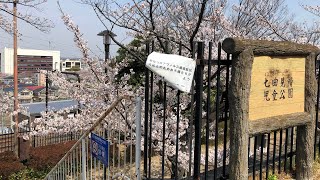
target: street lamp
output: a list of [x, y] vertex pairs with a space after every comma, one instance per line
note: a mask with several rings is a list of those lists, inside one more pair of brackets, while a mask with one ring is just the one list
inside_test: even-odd
[[[97, 34], [99, 36], [103, 36], [103, 40], [105, 51], [105, 64], [109, 58], [109, 52], [111, 41], [112, 38], [110, 37], [115, 37], [116, 35], [112, 32], [108, 30], [105, 30]], [[104, 172], [103, 170], [104, 178], [105, 180], [106, 178], [106, 167], [104, 167]], [[107, 131], [105, 128], [105, 138], [107, 138]], [[107, 68], [105, 68], [105, 73], [107, 73]]]
[[97, 34], [99, 36], [103, 36], [103, 40], [105, 51], [105, 63], [109, 57], [109, 52], [111, 41], [112, 38], [110, 37], [115, 37], [116, 35], [112, 32], [108, 30], [104, 30]]

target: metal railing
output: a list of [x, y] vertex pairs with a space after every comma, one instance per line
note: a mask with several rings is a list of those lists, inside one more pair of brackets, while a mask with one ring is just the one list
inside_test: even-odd
[[[116, 105], [120, 102], [122, 98], [120, 98], [112, 104], [106, 112], [99, 117], [91, 128], [87, 130], [65, 155], [47, 175], [45, 179], [51, 180], [58, 179], [58, 180], [65, 179], [112, 179], [120, 177], [127, 179], [140, 179], [140, 158], [141, 154], [140, 145], [141, 138], [140, 134], [141, 118], [141, 99], [137, 97], [136, 104], [136, 128], [133, 130], [134, 126], [124, 129], [113, 129], [110, 127], [105, 128], [101, 127], [103, 119], [116, 107]], [[90, 140], [92, 132], [109, 141], [108, 164], [107, 166], [91, 155], [91, 149]], [[135, 158], [133, 157], [135, 148]], [[133, 133], [135, 130], [137, 133]], [[136, 144], [133, 144], [135, 140]], [[137, 136], [133, 135], [137, 134]]]
[[70, 132], [68, 133], [52, 133], [45, 135], [38, 135], [32, 136], [32, 147], [37, 147], [46, 146], [48, 145], [60, 143], [74, 140], [78, 140], [80, 138], [81, 134], [81, 132]]
[[14, 133], [10, 133], [6, 134], [1, 134], [0, 137], [0, 154], [1, 152], [10, 151], [14, 151]]
[[[45, 135], [37, 135], [31, 136], [31, 144], [29, 144], [33, 147], [38, 147], [65, 142], [73, 140], [77, 140], [80, 138], [81, 134], [78, 132], [70, 132], [68, 133], [52, 133]], [[0, 134], [0, 153], [2, 152], [9, 151], [13, 151], [14, 149], [14, 133], [9, 133], [5, 134]], [[29, 132], [25, 132], [23, 133], [27, 133]]]
[[[230, 54], [224, 53], [219, 42], [217, 49], [213, 49], [213, 43], [209, 42], [206, 48], [204, 42], [198, 42], [193, 44], [193, 51], [190, 57], [196, 59], [197, 63], [193, 85], [190, 94], [183, 93], [176, 90], [169, 89], [166, 83], [162, 83], [162, 78], [146, 68], [145, 75], [145, 109], [144, 152], [143, 150], [144, 161], [143, 176], [147, 179], [157, 179], [170, 178], [180, 179], [185, 178], [189, 179], [197, 177], [207, 179], [229, 179], [230, 136], [229, 103], [228, 94], [231, 78], [232, 59], [235, 58]], [[253, 136], [249, 138], [248, 152], [248, 170], [252, 179], [268, 179], [270, 174], [283, 173], [287, 173], [293, 170], [295, 166], [297, 139], [297, 127], [287, 127], [289, 128], [275, 130], [271, 132], [259, 134]], [[171, 140], [171, 149], [175, 145], [175, 153], [165, 151], [170, 144], [165, 144], [161, 147], [155, 147], [155, 143], [167, 141], [169, 136], [156, 137], [152, 135], [156, 125], [163, 122], [162, 129], [162, 135], [172, 130], [167, 124], [170, 118], [172, 124], [177, 122], [176, 129], [177, 133], [179, 128], [179, 121], [189, 118], [188, 124], [189, 124], [186, 135]], [[315, 70], [318, 82], [318, 87], [316, 107], [315, 151], [314, 157], [316, 158], [316, 154], [320, 154], [319, 126], [320, 80], [320, 56], [316, 61], [317, 66]], [[179, 154], [185, 153], [185, 157], [188, 156], [186, 165], [180, 165], [186, 161], [179, 160]], [[175, 119], [167, 116], [168, 112], [168, 108], [172, 108], [175, 113]], [[149, 49], [153, 47], [151, 43], [146, 45], [146, 54], [150, 54], [153, 50]], [[190, 103], [186, 105], [181, 103], [188, 97]], [[154, 117], [154, 111], [161, 115]], [[178, 52], [184, 51], [180, 45]], [[212, 58], [217, 50], [217, 58]], [[171, 92], [176, 94], [173, 100]], [[159, 103], [164, 108], [159, 110]], [[161, 165], [161, 168], [155, 166], [156, 163]], [[160, 156], [160, 161], [154, 157]], [[207, 52], [207, 58], [203, 53]], [[178, 133], [175, 134], [179, 137]]]

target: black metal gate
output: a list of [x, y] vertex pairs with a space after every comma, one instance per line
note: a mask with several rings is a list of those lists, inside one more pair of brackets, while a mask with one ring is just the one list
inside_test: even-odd
[[[159, 77], [147, 69], [145, 71], [145, 110], [144, 135], [144, 148], [143, 175], [145, 179], [228, 179], [229, 149], [229, 123], [228, 90], [231, 73], [231, 65], [232, 59], [231, 55], [222, 52], [221, 43], [218, 44], [217, 49], [213, 49], [213, 43], [208, 43], [206, 50], [204, 42], [198, 42], [193, 45], [192, 59], [196, 57], [197, 65], [194, 80], [194, 85], [190, 94], [183, 93], [170, 87]], [[296, 127], [291, 127], [286, 129], [281, 129], [265, 134], [260, 134], [249, 138], [248, 154], [249, 160], [249, 175], [254, 179], [268, 179], [271, 175], [284, 172], [287, 173], [292, 172], [294, 168], [296, 144]], [[315, 103], [317, 111], [316, 122], [318, 126], [319, 88], [319, 74], [320, 64], [317, 60], [315, 72], [318, 79], [318, 97]], [[320, 144], [318, 138], [315, 138], [315, 159], [317, 152], [320, 154]], [[147, 53], [150, 53], [149, 43], [146, 47]], [[180, 43], [179, 50], [179, 55], [183, 51]], [[213, 58], [214, 51], [217, 51], [217, 58]], [[155, 49], [152, 42], [151, 52]], [[315, 132], [317, 137], [318, 134], [316, 126]], [[183, 123], [188, 123], [187, 128]]]

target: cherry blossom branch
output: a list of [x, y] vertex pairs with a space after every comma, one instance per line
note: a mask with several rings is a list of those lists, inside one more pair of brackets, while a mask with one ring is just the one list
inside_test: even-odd
[[205, 9], [206, 8], [207, 0], [203, 0], [201, 4], [201, 9], [199, 15], [198, 20], [196, 24], [196, 26], [193, 32], [192, 33], [192, 34], [189, 41], [191, 49], [192, 51], [193, 47], [192, 45], [194, 40], [194, 39], [199, 30], [200, 26], [202, 22]]
[[[49, 32], [51, 28], [55, 27], [54, 26], [54, 24], [49, 20], [45, 18], [41, 18], [32, 16], [32, 15], [27, 13], [25, 14], [18, 12], [16, 17], [21, 20], [29, 24], [39, 30], [43, 32]], [[33, 0], [25, 0], [23, 1], [18, 1], [17, 4], [21, 4], [19, 5], [30, 7], [39, 11], [41, 10], [37, 7], [40, 5], [46, 2], [46, 0], [41, 0], [37, 2], [36, 2]], [[14, 2], [13, 0], [3, 1], [4, 0], [0, 1], [0, 11], [1, 11], [10, 16], [12, 16], [14, 15], [12, 9], [8, 7], [7, 3], [8, 4], [12, 4]], [[2, 24], [4, 22], [12, 22], [8, 20], [5, 20], [9, 18], [4, 16], [1, 16], [0, 19], [0, 24]], [[6, 30], [3, 28], [1, 29], [3, 29], [7, 32], [11, 33], [11, 31]]]

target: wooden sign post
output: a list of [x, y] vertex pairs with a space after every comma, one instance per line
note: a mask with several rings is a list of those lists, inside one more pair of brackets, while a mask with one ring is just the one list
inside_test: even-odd
[[317, 47], [309, 45], [304, 45], [288, 42], [281, 42], [257, 40], [247, 40], [235, 38], [226, 38], [222, 46], [225, 52], [232, 54], [233, 59], [232, 64], [232, 75], [229, 93], [230, 117], [230, 179], [237, 180], [248, 180], [248, 144], [249, 136], [257, 134], [266, 133], [280, 129], [297, 126], [296, 174], [296, 179], [300, 180], [305, 179], [312, 179], [313, 149], [314, 143], [316, 88], [316, 80], [314, 71], [315, 67], [315, 58], [320, 52]]

